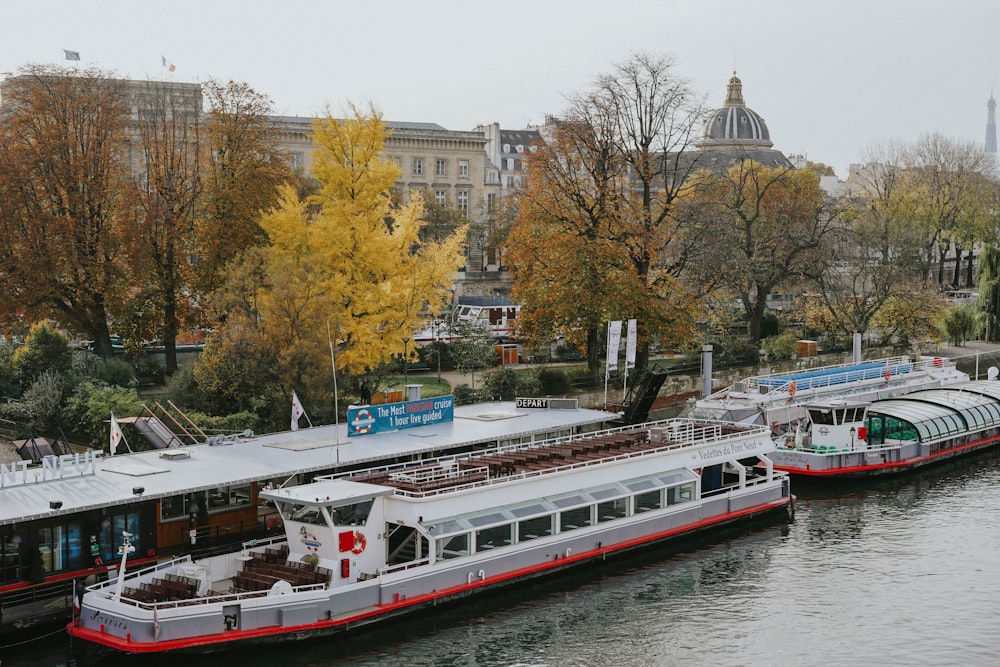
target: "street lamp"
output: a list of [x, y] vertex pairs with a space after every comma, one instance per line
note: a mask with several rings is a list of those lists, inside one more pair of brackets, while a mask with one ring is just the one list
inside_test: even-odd
[[406, 384], [408, 380], [408, 357], [407, 348], [410, 337], [406, 336], [402, 338], [404, 345], [403, 365], [404, 375], [404, 384]]

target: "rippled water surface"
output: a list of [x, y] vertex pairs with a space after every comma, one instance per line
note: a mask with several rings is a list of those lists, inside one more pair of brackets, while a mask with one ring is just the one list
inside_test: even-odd
[[[794, 520], [674, 551], [656, 548], [576, 573], [375, 626], [360, 634], [201, 657], [103, 660], [100, 664], [293, 666], [306, 667], [413, 666], [724, 665], [1000, 665], [1000, 463], [996, 457], [966, 462], [960, 467], [831, 491], [801, 486]], [[60, 640], [2, 659], [3, 665], [90, 664], [91, 659], [72, 653]]]

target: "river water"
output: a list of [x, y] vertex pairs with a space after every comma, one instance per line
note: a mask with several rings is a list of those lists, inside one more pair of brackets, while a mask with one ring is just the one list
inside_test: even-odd
[[[829, 490], [798, 485], [795, 518], [696, 544], [661, 547], [518, 589], [375, 625], [359, 634], [200, 657], [103, 659], [99, 664], [214, 666], [379, 667], [528, 667], [648, 665], [1000, 665], [1000, 461], [995, 454], [901, 478]], [[94, 661], [74, 653], [60, 635], [41, 645], [23, 648], [0, 659], [1, 665], [86, 665]]]

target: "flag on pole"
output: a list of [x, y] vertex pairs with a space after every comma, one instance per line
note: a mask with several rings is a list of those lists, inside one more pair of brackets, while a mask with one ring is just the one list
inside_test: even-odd
[[117, 421], [112, 412], [111, 417], [110, 442], [110, 451], [111, 455], [115, 455], [118, 444], [124, 437]]
[[166, 68], [169, 72], [173, 72], [177, 69], [173, 63], [168, 63], [167, 59], [161, 54], [162, 67]]
[[77, 51], [63, 49], [64, 51], [65, 60], [74, 61], [80, 61], [80, 53]]
[[627, 323], [626, 359], [626, 369], [631, 369], [635, 367], [635, 363], [637, 342], [637, 323], [636, 319], [629, 319]]
[[618, 366], [618, 354], [619, 350], [622, 325], [622, 321], [618, 320], [609, 322], [609, 330], [607, 350], [607, 357], [606, 364], [608, 372], [617, 370]]
[[298, 426], [299, 419], [304, 413], [304, 409], [299, 400], [296, 393], [293, 390], [291, 417], [291, 430], [294, 431], [298, 430], [299, 424]]

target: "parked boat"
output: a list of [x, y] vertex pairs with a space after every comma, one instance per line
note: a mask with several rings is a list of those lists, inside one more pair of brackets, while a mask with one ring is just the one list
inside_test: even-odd
[[446, 318], [428, 321], [425, 326], [414, 331], [414, 343], [425, 345], [435, 342], [449, 342], [461, 339], [466, 331], [471, 327], [488, 333], [491, 338], [500, 341], [509, 340], [515, 337], [518, 317], [522, 306], [513, 304], [493, 305], [460, 304]]
[[855, 401], [868, 401], [903, 395], [918, 390], [951, 385], [970, 380], [969, 375], [957, 369], [953, 361], [938, 356], [912, 360], [905, 355], [861, 362], [824, 366], [810, 369], [748, 377], [695, 402], [687, 417], [769, 425], [776, 436], [794, 428], [796, 423], [807, 418], [805, 404], [837, 398], [848, 398]]
[[240, 552], [194, 561], [187, 557], [164, 562], [87, 588], [69, 632], [75, 638], [127, 653], [218, 650], [236, 644], [294, 639], [335, 633], [493, 588], [511, 584], [649, 544], [751, 519], [791, 511], [788, 476], [775, 470], [766, 455], [775, 448], [767, 427], [679, 419], [469, 454], [321, 477], [309, 484], [261, 491], [282, 513], [286, 535], [271, 542], [246, 543]]
[[810, 423], [808, 431], [787, 435], [776, 451], [769, 455], [777, 469], [799, 476], [817, 478], [854, 478], [902, 472], [995, 446], [1000, 442], [1000, 383], [992, 379], [960, 383], [939, 388], [912, 392], [903, 396], [869, 402], [850, 400], [831, 400], [806, 405]]

